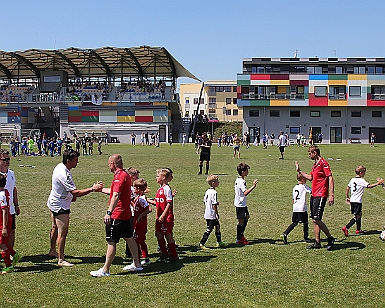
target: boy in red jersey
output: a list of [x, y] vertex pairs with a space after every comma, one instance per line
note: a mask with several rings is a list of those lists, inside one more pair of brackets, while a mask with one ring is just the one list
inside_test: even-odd
[[[5, 263], [6, 267], [2, 269], [1, 273], [6, 274], [13, 271], [14, 266], [21, 258], [19, 254], [14, 251], [12, 247], [8, 244], [12, 223], [12, 217], [9, 211], [9, 195], [8, 191], [4, 189], [6, 182], [6, 177], [0, 173], [0, 206], [1, 210], [0, 221], [0, 227], [1, 231], [0, 240], [0, 248], [2, 251], [1, 255]], [[10, 256], [14, 256], [11, 262]]]
[[312, 193], [310, 201], [310, 205], [311, 217], [313, 221], [315, 239], [315, 243], [306, 247], [309, 249], [317, 249], [321, 248], [320, 239], [320, 231], [322, 230], [328, 238], [327, 250], [332, 250], [335, 240], [335, 239], [330, 233], [326, 225], [322, 220], [322, 217], [327, 199], [329, 204], [330, 205], [334, 204], [334, 180], [329, 165], [320, 155], [320, 150], [317, 146], [313, 145], [308, 148], [309, 157], [315, 161], [310, 174], [303, 173], [300, 168], [298, 162], [296, 162], [296, 168], [297, 172], [310, 181], [312, 181]]
[[145, 192], [147, 188], [147, 182], [143, 179], [138, 179], [133, 182], [134, 191], [136, 196], [133, 201], [132, 204], [134, 211], [134, 222], [133, 226], [134, 230], [134, 238], [137, 244], [138, 248], [138, 252], [139, 258], [142, 256], [141, 265], [146, 265], [150, 264], [150, 260], [148, 256], [148, 251], [146, 243], [145, 244], [147, 229], [147, 215], [152, 212], [152, 208], [148, 203], [145, 196]]
[[[162, 254], [158, 261], [167, 261], [172, 262], [178, 259], [175, 242], [172, 235], [173, 231], [174, 220], [173, 209], [173, 203], [172, 192], [168, 184], [168, 181], [170, 174], [169, 170], [165, 169], [157, 170], [156, 180], [160, 187], [157, 191], [155, 199], [156, 205], [156, 218], [155, 233]], [[168, 244], [167, 248], [165, 239], [166, 238]]]

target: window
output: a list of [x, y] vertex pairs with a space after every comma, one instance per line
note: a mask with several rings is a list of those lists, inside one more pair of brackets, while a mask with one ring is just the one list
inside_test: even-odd
[[296, 134], [300, 133], [300, 127], [290, 127], [290, 134]]
[[350, 86], [349, 89], [349, 97], [361, 97], [361, 86]]
[[215, 114], [216, 110], [217, 109], [210, 109], [209, 107], [209, 112], [208, 110], [209, 114]]
[[381, 119], [382, 115], [382, 111], [372, 111], [372, 117], [380, 117]]
[[249, 110], [249, 117], [259, 117], [259, 110]]
[[375, 72], [375, 67], [373, 66], [368, 66], [367, 69], [367, 74], [374, 74]]
[[375, 100], [384, 100], [385, 98], [385, 86], [372, 86], [371, 89], [372, 99]]
[[343, 70], [342, 67], [337, 67], [335, 68], [336, 72], [334, 73], [338, 74], [342, 74]]
[[270, 117], [279, 117], [280, 115], [280, 111], [278, 110], [270, 110]]
[[322, 67], [315, 67], [315, 74], [322, 74]]
[[231, 104], [231, 98], [226, 98], [226, 105]]
[[237, 98], [233, 98], [233, 104], [237, 104]]
[[216, 98], [209, 98], [209, 103], [216, 103]]
[[198, 104], [198, 98], [194, 98], [194, 104]]
[[210, 86], [209, 89], [209, 95], [211, 96], [215, 96], [216, 94], [216, 87], [212, 86]]
[[317, 97], [323, 97], [327, 96], [327, 87], [325, 86], [315, 86], [314, 89], [314, 95]]
[[341, 117], [341, 111], [337, 110], [332, 110], [331, 113], [331, 117]]
[[351, 127], [351, 134], [361, 134], [361, 127]]
[[186, 97], [185, 99], [185, 103], [186, 105], [190, 104], [189, 99], [189, 97]]
[[307, 73], [310, 74], [314, 74], [314, 67], [307, 67]]
[[360, 111], [356, 110], [358, 111], [351, 111], [351, 117], [361, 117], [361, 111]]
[[300, 110], [290, 110], [290, 117], [300, 117]]
[[310, 117], [320, 117], [320, 111], [310, 111]]
[[383, 74], [383, 67], [376, 67], [376, 74]]
[[229, 115], [227, 116], [231, 115], [231, 109], [227, 109], [226, 111], [226, 115]]
[[238, 116], [238, 109], [234, 109], [233, 112], [233, 116]]
[[237, 92], [237, 86], [233, 86], [233, 92]]

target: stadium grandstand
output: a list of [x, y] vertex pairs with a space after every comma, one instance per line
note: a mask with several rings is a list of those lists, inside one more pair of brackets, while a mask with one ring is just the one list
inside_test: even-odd
[[185, 68], [163, 47], [140, 46], [129, 48], [106, 47], [95, 49], [87, 49], [71, 48], [55, 50], [32, 49], [12, 52], [0, 51], [0, 125], [2, 137], [18, 137], [45, 132], [49, 135], [71, 135], [75, 132], [80, 136], [86, 132], [101, 136], [109, 135], [113, 140], [128, 143], [132, 133], [139, 135], [143, 132], [154, 133], [158, 132], [160, 141], [168, 141], [168, 136], [177, 136], [182, 125], [180, 104], [176, 90], [177, 77], [186, 77], [199, 80]]

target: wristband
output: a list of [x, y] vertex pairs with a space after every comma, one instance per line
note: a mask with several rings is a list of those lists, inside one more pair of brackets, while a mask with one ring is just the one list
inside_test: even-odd
[[107, 215], [111, 216], [112, 214], [112, 212], [108, 210], [107, 213]]

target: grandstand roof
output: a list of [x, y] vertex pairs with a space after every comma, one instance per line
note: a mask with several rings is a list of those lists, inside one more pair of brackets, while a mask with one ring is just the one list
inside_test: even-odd
[[68, 72], [68, 78], [84, 77], [113, 77], [117, 78], [126, 77], [162, 77], [169, 78], [188, 77], [193, 79], [200, 80], [184, 68], [164, 47], [157, 47], [141, 46], [128, 48], [104, 47], [96, 49], [81, 49], [72, 47], [66, 49], [52, 50], [30, 49], [23, 51], [16, 51], [12, 52], [0, 51], [0, 78], [12, 79], [35, 78], [40, 77], [40, 71], [51, 71], [60, 70]]

